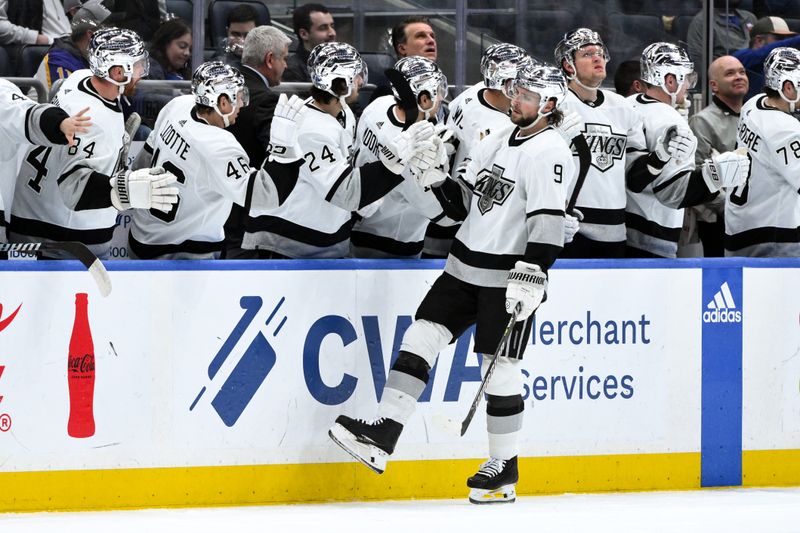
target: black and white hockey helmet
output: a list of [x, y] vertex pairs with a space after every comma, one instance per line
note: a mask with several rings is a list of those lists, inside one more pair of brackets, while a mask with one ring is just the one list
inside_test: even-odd
[[[684, 85], [687, 90], [693, 88], [697, 81], [697, 75], [694, 70], [694, 65], [685, 49], [678, 45], [666, 42], [656, 42], [646, 47], [643, 51], [640, 59], [641, 79], [648, 84], [662, 88], [673, 100], [673, 106], [677, 95]], [[676, 89], [671, 92], [668, 87], [667, 78], [670, 74], [675, 76]]]
[[[128, 29], [116, 28], [107, 28], [98, 30], [94, 33], [89, 43], [88, 52], [89, 65], [93, 75], [120, 86], [120, 90], [135, 78], [147, 76], [149, 69], [149, 55], [142, 40], [136, 32]], [[122, 81], [117, 81], [110, 77], [110, 69], [117, 66], [122, 68], [126, 78]]]
[[[418, 99], [425, 92], [434, 102], [444, 99], [447, 93], [447, 78], [439, 68], [436, 63], [424, 57], [418, 56], [411, 56], [400, 59], [393, 67], [401, 73], [408, 83], [414, 95]], [[400, 101], [400, 97], [395, 87], [391, 87], [396, 98]]]
[[537, 65], [525, 65], [518, 70], [516, 78], [507, 81], [504, 90], [506, 96], [512, 99], [518, 95], [520, 87], [539, 95], [540, 99], [540, 115], [545, 116], [541, 110], [549, 100], [555, 100], [556, 109], [563, 101], [567, 93], [567, 81], [561, 69], [548, 64], [539, 64]]
[[[309, 56], [307, 64], [312, 84], [317, 88], [335, 96], [345, 98], [351, 94], [357, 83], [357, 80], [360, 76], [362, 84], [366, 84], [368, 75], [367, 66], [356, 49], [349, 44], [338, 42], [325, 42], [314, 47]], [[343, 79], [348, 89], [347, 94], [341, 95], [335, 93], [333, 89], [334, 81], [339, 78]]]
[[603, 51], [605, 61], [609, 62], [611, 58], [607, 48], [600, 36], [597, 32], [588, 28], [579, 28], [566, 33], [556, 47], [554, 53], [554, 58], [557, 66], [563, 68], [563, 61], [567, 62], [575, 73], [575, 66], [574, 61], [576, 52], [585, 46], [594, 45], [600, 46]]
[[[800, 50], [788, 47], [778, 47], [771, 52], [764, 63], [764, 70], [765, 86], [777, 91], [782, 99], [790, 103], [791, 112], [795, 111], [795, 105], [800, 99]], [[783, 92], [783, 86], [786, 81], [791, 82], [798, 94], [795, 100], [789, 100]]]
[[491, 46], [485, 51], [481, 59], [480, 68], [483, 78], [483, 82], [486, 87], [492, 89], [502, 89], [507, 80], [515, 78], [518, 70], [521, 66], [538, 63], [522, 48], [508, 43], [499, 43]]
[[[195, 101], [198, 104], [213, 108], [219, 114], [223, 117], [227, 128], [230, 117], [235, 113], [236, 109], [247, 106], [249, 102], [249, 93], [243, 76], [237, 69], [220, 61], [209, 61], [199, 66], [193, 73], [191, 86]], [[225, 114], [220, 111], [219, 104], [219, 98], [223, 95], [227, 97], [233, 108], [232, 112]]]

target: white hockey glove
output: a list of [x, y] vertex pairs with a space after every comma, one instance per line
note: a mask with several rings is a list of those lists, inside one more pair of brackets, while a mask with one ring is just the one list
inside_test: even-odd
[[169, 212], [173, 204], [178, 202], [178, 188], [170, 185], [178, 181], [176, 176], [160, 167], [145, 168], [125, 173], [119, 173], [111, 178], [110, 183], [112, 188], [111, 195], [112, 206], [121, 211], [133, 208], [148, 209], [152, 208], [165, 212]]
[[672, 159], [681, 162], [693, 157], [697, 146], [697, 139], [687, 125], [681, 124], [670, 127], [657, 139], [655, 153], [660, 160], [665, 163]]
[[547, 286], [547, 275], [541, 271], [539, 266], [521, 261], [517, 261], [514, 268], [509, 271], [505, 306], [506, 310], [510, 315], [518, 305], [519, 309], [517, 316], [517, 321], [524, 321], [536, 310], [543, 300]]
[[450, 157], [455, 153], [456, 149], [454, 143], [455, 138], [454, 131], [444, 124], [438, 124], [434, 127], [437, 136], [440, 138], [443, 143], [447, 160], [443, 162], [448, 163]]
[[435, 136], [433, 125], [427, 121], [421, 121], [415, 123], [395, 138], [394, 141], [385, 146], [381, 146], [378, 152], [379, 158], [385, 167], [391, 172], [395, 174], [401, 174], [406, 168], [414, 154], [420, 151], [430, 144], [430, 140]]
[[580, 227], [580, 222], [583, 218], [582, 214], [578, 209], [573, 209], [574, 215], [570, 215], [569, 213], [565, 214], [565, 236], [564, 243], [566, 244], [572, 242]]
[[740, 148], [735, 151], [726, 152], [705, 160], [702, 166], [702, 176], [708, 188], [711, 192], [715, 192], [724, 187], [736, 187], [745, 183], [748, 177], [750, 169], [750, 161], [745, 148]]
[[428, 187], [444, 179], [441, 172], [435, 172], [437, 165], [439, 149], [435, 142], [428, 142], [424, 144], [423, 149], [413, 154], [408, 164], [403, 172], [403, 176], [407, 179], [412, 179], [422, 188]]
[[276, 161], [280, 163], [289, 163], [299, 160], [304, 156], [297, 140], [298, 122], [305, 109], [304, 100], [294, 95], [290, 99], [282, 92], [276, 106], [270, 128], [270, 140], [268, 148], [269, 156], [269, 161]]
[[580, 116], [577, 112], [569, 110], [565, 112], [562, 121], [555, 129], [564, 139], [568, 146], [572, 144], [572, 139], [582, 133], [583, 123]]

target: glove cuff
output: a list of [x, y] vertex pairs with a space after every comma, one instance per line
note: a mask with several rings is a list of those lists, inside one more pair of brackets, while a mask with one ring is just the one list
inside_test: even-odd
[[120, 172], [110, 178], [109, 183], [111, 187], [111, 203], [117, 210], [122, 211], [127, 210], [130, 206], [130, 198], [128, 190], [128, 182], [126, 174], [124, 172]]
[[702, 166], [701, 173], [704, 181], [711, 194], [719, 191], [721, 181], [716, 164], [710, 159], [706, 159]]

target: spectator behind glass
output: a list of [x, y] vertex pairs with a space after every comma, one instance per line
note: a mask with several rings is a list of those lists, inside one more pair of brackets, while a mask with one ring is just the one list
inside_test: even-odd
[[241, 59], [245, 40], [250, 31], [256, 27], [257, 23], [258, 15], [256, 11], [252, 6], [245, 4], [241, 4], [230, 10], [227, 18], [226, 37], [221, 44], [221, 50], [213, 58], [213, 60], [220, 61], [236, 68], [241, 71], [242, 65]]
[[[742, 0], [713, 0], [714, 4], [713, 54], [712, 61], [721, 56], [731, 54], [735, 51], [748, 46], [750, 31], [756, 21], [756, 16], [751, 12], [738, 8]], [[705, 30], [702, 9], [691, 21], [688, 31], [688, 51], [699, 75], [704, 74], [703, 51], [703, 41]]]
[[34, 76], [38, 80], [49, 90], [57, 80], [64, 79], [77, 70], [89, 68], [87, 57], [89, 43], [93, 34], [108, 17], [111, 13], [102, 5], [101, 0], [89, 0], [76, 11], [71, 23], [72, 31], [71, 36], [57, 39], [45, 55]]
[[150, 52], [150, 73], [147, 79], [180, 80], [188, 80], [191, 76], [191, 71], [189, 66], [192, 44], [191, 27], [181, 19], [171, 19], [160, 26], [153, 36]]
[[53, 43], [56, 38], [68, 36], [70, 32], [70, 25], [62, 3], [58, 0], [0, 0], [0, 45], [17, 44], [21, 45], [26, 44], [47, 45]]
[[763, 72], [765, 59], [776, 47], [800, 47], [800, 37], [797, 33], [790, 30], [785, 20], [779, 17], [772, 16], [759, 19], [753, 27], [750, 34], [750, 47], [738, 50], [733, 54], [743, 65], [746, 70], [749, 81], [749, 90], [746, 96], [745, 101], [759, 93], [763, 92], [764, 82]]
[[296, 49], [289, 57], [287, 68], [283, 75], [283, 81], [290, 82], [311, 82], [307, 64], [308, 56], [315, 46], [321, 43], [335, 41], [337, 36], [334, 26], [334, 20], [328, 9], [321, 4], [309, 3], [300, 6], [293, 11], [293, 27], [299, 41]]
[[421, 56], [436, 62], [437, 60], [437, 45], [436, 36], [428, 18], [424, 17], [411, 17], [406, 19], [392, 29], [391, 36], [392, 45], [398, 59], [410, 56]]

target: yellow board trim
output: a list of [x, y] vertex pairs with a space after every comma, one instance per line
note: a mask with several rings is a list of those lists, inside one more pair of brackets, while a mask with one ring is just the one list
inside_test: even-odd
[[742, 484], [747, 487], [762, 486], [793, 486], [800, 485], [800, 450], [792, 449], [788, 450], [770, 450], [742, 451]]
[[[191, 507], [309, 502], [455, 498], [465, 498], [467, 494], [465, 480], [477, 470], [481, 459], [406, 461], [391, 461], [386, 472], [379, 476], [356, 463], [271, 465], [30, 472], [0, 472], [0, 512], [25, 512], [59, 510], [102, 510], [156, 507]], [[521, 458], [518, 495], [572, 492], [668, 490], [697, 489], [700, 485], [700, 453], [678, 453], [674, 454], [650, 454]]]

